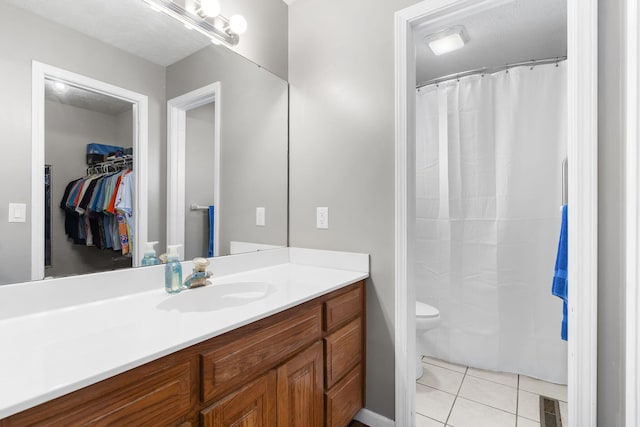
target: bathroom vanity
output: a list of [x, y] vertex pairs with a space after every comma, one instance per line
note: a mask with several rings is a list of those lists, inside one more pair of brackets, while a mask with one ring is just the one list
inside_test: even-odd
[[[52, 342], [69, 339], [70, 332], [57, 332], [58, 339], [46, 339], [41, 343], [33, 342], [37, 333], [17, 344], [23, 347], [0, 357], [3, 382], [0, 403], [1, 426], [42, 425], [121, 425], [216, 426], [241, 424], [248, 426], [346, 426], [365, 402], [365, 279], [369, 272], [350, 270], [338, 253], [289, 249], [221, 258], [217, 261], [221, 270], [238, 271], [238, 266], [222, 266], [221, 263], [254, 264], [257, 268], [218, 276], [209, 287], [184, 291], [177, 295], [166, 295], [159, 289], [0, 321], [5, 326], [21, 321], [27, 326], [22, 330], [29, 334], [28, 322], [39, 321], [43, 330], [67, 323], [69, 312], [93, 311], [95, 316], [78, 328], [78, 334], [61, 353], [51, 354]], [[129, 328], [115, 332], [101, 331], [98, 324], [105, 320], [101, 313], [104, 307], [113, 314], [112, 322], [128, 324]], [[41, 351], [41, 366], [19, 364], [20, 353], [27, 362], [32, 351]], [[358, 263], [368, 269], [368, 256], [359, 254], [344, 254], [348, 257], [360, 256]], [[48, 356], [61, 362], [60, 372], [48, 372], [57, 368], [46, 361]], [[65, 358], [78, 361], [78, 351], [82, 357], [81, 366], [63, 362]], [[132, 308], [139, 316], [134, 327], [129, 321]], [[137, 269], [152, 276], [162, 268]], [[33, 383], [28, 387], [20, 379], [20, 371]], [[91, 330], [93, 325], [96, 336], [83, 337], [81, 333]], [[167, 328], [154, 322], [164, 317]], [[128, 342], [129, 348], [121, 348], [122, 342]]]

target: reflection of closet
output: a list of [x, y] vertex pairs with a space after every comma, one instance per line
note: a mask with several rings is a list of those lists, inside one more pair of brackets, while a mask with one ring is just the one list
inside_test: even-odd
[[125, 256], [130, 254], [134, 235], [133, 222], [133, 191], [134, 187], [132, 171], [132, 155], [113, 158], [115, 159], [90, 165], [87, 168], [87, 176], [72, 181], [67, 184], [60, 205], [65, 214], [65, 233], [69, 240], [78, 245], [93, 246], [100, 249], [117, 251]]
[[[87, 164], [87, 143], [94, 143], [131, 148], [133, 139], [133, 114], [131, 105], [104, 95], [69, 87], [63, 92], [56, 92], [55, 86], [47, 85], [45, 108], [45, 163], [50, 166], [51, 179], [50, 190], [50, 263], [46, 269], [45, 276], [59, 276], [90, 273], [130, 267], [132, 263], [131, 254], [123, 254], [122, 247], [103, 244], [106, 239], [99, 237], [101, 229], [105, 227], [105, 220], [98, 224], [99, 214], [90, 210], [85, 217], [86, 231], [90, 231], [92, 238], [95, 230], [99, 238], [91, 241], [75, 239], [68, 237], [71, 209], [77, 210], [78, 220], [84, 217], [81, 205], [73, 204], [64, 210], [59, 207], [62, 201], [68, 202], [65, 192], [72, 182], [91, 184], [94, 191], [108, 177], [123, 174], [130, 168], [132, 158], [114, 160], [99, 166], [89, 168]], [[97, 194], [92, 193], [84, 199], [87, 206], [97, 206]], [[118, 182], [114, 181], [112, 190]], [[86, 186], [85, 195], [90, 187]]]

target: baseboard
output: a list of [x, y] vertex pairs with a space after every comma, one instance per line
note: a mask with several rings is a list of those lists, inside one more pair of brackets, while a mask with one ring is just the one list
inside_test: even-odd
[[354, 419], [368, 426], [373, 427], [395, 427], [395, 422], [381, 415], [367, 409], [363, 408], [355, 415]]

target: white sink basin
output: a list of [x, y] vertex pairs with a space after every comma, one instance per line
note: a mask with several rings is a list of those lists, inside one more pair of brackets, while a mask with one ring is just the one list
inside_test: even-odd
[[158, 308], [169, 311], [174, 310], [186, 312], [198, 312], [220, 310], [249, 303], [266, 298], [270, 294], [275, 292], [275, 286], [264, 282], [236, 282], [232, 283], [217, 284], [191, 289], [184, 290], [178, 294], [170, 296], [169, 298], [158, 305]]

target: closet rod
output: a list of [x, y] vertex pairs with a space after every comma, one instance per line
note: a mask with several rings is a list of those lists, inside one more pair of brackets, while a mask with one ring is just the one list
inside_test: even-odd
[[555, 63], [558, 63], [567, 59], [567, 55], [566, 56], [558, 57], [535, 60], [506, 64], [502, 66], [491, 68], [484, 67], [482, 68], [465, 71], [458, 73], [451, 74], [433, 79], [422, 82], [417, 85], [416, 88], [417, 89], [434, 84], [442, 83], [447, 81], [478, 74], [489, 74], [501, 71], [507, 71], [512, 68], [524, 66], [532, 66]]
[[133, 155], [124, 155], [124, 156], [116, 158], [102, 162], [95, 163], [88, 165], [87, 170], [87, 174], [94, 172], [96, 173], [101, 170], [104, 171], [104, 167], [110, 167], [127, 166], [131, 167], [133, 163]]

